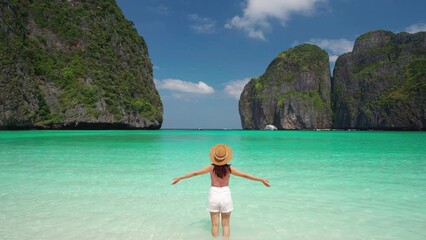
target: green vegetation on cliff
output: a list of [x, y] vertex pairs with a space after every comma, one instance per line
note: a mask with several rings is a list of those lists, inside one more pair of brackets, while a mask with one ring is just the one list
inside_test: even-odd
[[[162, 118], [162, 103], [153, 83], [151, 62], [149, 58], [146, 44], [136, 31], [132, 23], [125, 19], [114, 0], [98, 1], [68, 1], [64, 0], [46, 1], [39, 0], [29, 1], [14, 0], [0, 3], [1, 10], [0, 31], [0, 63], [1, 69], [0, 82], [2, 90], [0, 94], [0, 103], [3, 113], [0, 117], [0, 125], [31, 125], [43, 127], [76, 122], [96, 122], [119, 123], [134, 128], [157, 128], [161, 126]], [[156, 122], [157, 127], [139, 125], [143, 121]]]
[[[284, 82], [291, 83], [296, 80], [301, 81], [301, 74], [307, 74], [313, 76], [317, 76], [321, 78], [322, 74], [325, 78], [328, 74], [324, 74], [324, 69], [328, 62], [328, 55], [326, 51], [314, 45], [308, 44], [303, 44], [296, 47], [288, 49], [277, 56], [270, 65], [265, 73], [262, 77], [262, 80], [266, 83], [274, 85], [279, 85]], [[278, 97], [278, 107], [281, 107], [283, 103], [290, 97], [294, 97], [306, 102], [310, 102], [317, 108], [325, 108], [329, 102], [325, 103], [324, 102], [320, 95], [320, 89], [315, 88], [319, 86], [325, 89], [325, 79], [321, 79], [324, 81], [319, 81], [319, 85], [312, 88], [314, 89], [308, 88], [304, 91], [288, 90], [290, 91], [283, 93], [278, 91], [274, 94]], [[299, 83], [292, 83], [297, 85]], [[278, 86], [277, 90], [280, 89]]]
[[329, 104], [326, 103], [322, 100], [320, 95], [318, 91], [312, 90], [302, 92], [290, 91], [287, 92], [283, 95], [278, 96], [278, 102], [277, 107], [280, 108], [284, 105], [284, 103], [290, 99], [294, 99], [301, 102], [302, 103], [306, 106], [312, 107], [316, 110], [322, 110], [330, 108]]
[[322, 74], [323, 67], [325, 58], [328, 63], [328, 56], [327, 52], [320, 48], [314, 45], [308, 44], [303, 44], [292, 48], [291, 48], [279, 54], [271, 63], [262, 77], [263, 82], [268, 82], [270, 79], [272, 84], [279, 82], [286, 82], [290, 83], [296, 79], [297, 79], [297, 73], [306, 72], [311, 72], [318, 75]]
[[415, 34], [401, 33], [396, 34], [386, 31], [372, 31], [361, 36], [356, 40], [353, 52], [344, 55], [338, 58], [334, 72], [333, 85], [333, 106], [336, 117], [335, 122], [335, 128], [387, 129], [424, 129], [426, 122], [424, 115], [426, 102], [424, 96], [426, 96], [426, 50], [425, 45], [426, 33], [420, 32]]
[[266, 125], [271, 124], [276, 126], [280, 129], [303, 129], [330, 128], [331, 126], [330, 79], [329, 60], [327, 52], [317, 46], [308, 44], [303, 44], [287, 50], [281, 53], [272, 61], [263, 75], [257, 78], [252, 79], [245, 87], [241, 96], [239, 104], [239, 109], [243, 128], [248, 129], [263, 129]]
[[326, 51], [314, 45], [308, 44], [303, 44], [296, 47], [288, 49], [288, 50], [283, 52], [278, 55], [277, 59], [278, 65], [292, 64], [291, 66], [299, 68], [300, 71], [309, 71], [314, 69], [318, 71], [322, 69], [322, 63], [324, 59], [328, 59], [328, 55]]

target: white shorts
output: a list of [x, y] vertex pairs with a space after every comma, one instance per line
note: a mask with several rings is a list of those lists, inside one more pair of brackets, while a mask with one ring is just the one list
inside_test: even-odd
[[228, 186], [224, 187], [216, 187], [212, 186], [210, 189], [209, 193], [208, 202], [208, 210], [211, 212], [220, 212], [227, 213], [232, 211], [233, 209], [233, 203], [230, 189]]

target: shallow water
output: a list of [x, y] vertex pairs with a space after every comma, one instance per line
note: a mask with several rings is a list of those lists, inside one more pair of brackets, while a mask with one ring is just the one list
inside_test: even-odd
[[176, 239], [210, 239], [210, 219], [206, 209], [209, 184], [209, 176], [205, 175], [183, 180], [174, 186], [170, 185], [172, 178], [203, 167], [209, 163], [208, 153], [211, 146], [220, 142], [230, 144], [234, 151], [232, 164], [240, 170], [271, 180], [272, 188], [266, 188], [261, 183], [233, 177], [230, 184], [234, 201], [234, 208], [231, 219], [231, 240], [269, 239], [420, 239], [426, 239], [426, 133], [422, 132], [264, 131], [207, 131], [161, 130], [150, 131], [1, 131], [0, 137], [0, 239]]

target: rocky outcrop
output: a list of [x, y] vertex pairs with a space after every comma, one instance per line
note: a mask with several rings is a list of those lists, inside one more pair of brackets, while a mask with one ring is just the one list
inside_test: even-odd
[[329, 59], [328, 55], [325, 51], [314, 45], [305, 44], [287, 50], [278, 55], [268, 67], [264, 74], [258, 78], [252, 79], [245, 87], [241, 95], [239, 103], [239, 110], [243, 129], [264, 129], [267, 125], [271, 124], [275, 125], [278, 129], [320, 129], [331, 128], [332, 124], [332, 115], [330, 99], [331, 93], [331, 85]]
[[425, 130], [426, 124], [426, 32], [421, 32], [414, 34], [402, 33], [396, 34], [386, 31], [374, 31], [365, 34], [356, 39], [353, 51], [343, 55], [338, 58], [335, 65], [332, 83], [332, 97], [334, 116], [334, 128], [341, 129], [390, 129]]
[[162, 103], [153, 81], [152, 66], [144, 40], [137, 33], [132, 23], [126, 20], [114, 0], [94, 1], [60, 0], [52, 1], [1, 1], [0, 7], [0, 129], [27, 129], [31, 128], [50, 129], [159, 129], [162, 123]]

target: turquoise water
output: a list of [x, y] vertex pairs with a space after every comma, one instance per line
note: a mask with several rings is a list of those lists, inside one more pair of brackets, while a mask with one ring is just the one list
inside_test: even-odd
[[231, 240], [269, 239], [280, 239], [426, 239], [426, 132], [378, 132], [254, 131], [207, 131], [161, 130], [154, 131], [0, 131], [0, 239], [176, 239], [210, 239], [210, 219], [206, 209], [209, 184], [209, 176], [205, 175], [183, 180], [174, 186], [170, 184], [173, 177], [195, 170], [209, 164], [208, 151], [213, 144], [221, 142], [231, 145], [234, 151], [232, 164], [240, 170], [269, 179], [272, 187], [267, 189], [261, 183], [233, 177], [230, 184], [234, 201], [234, 209], [231, 219]]

